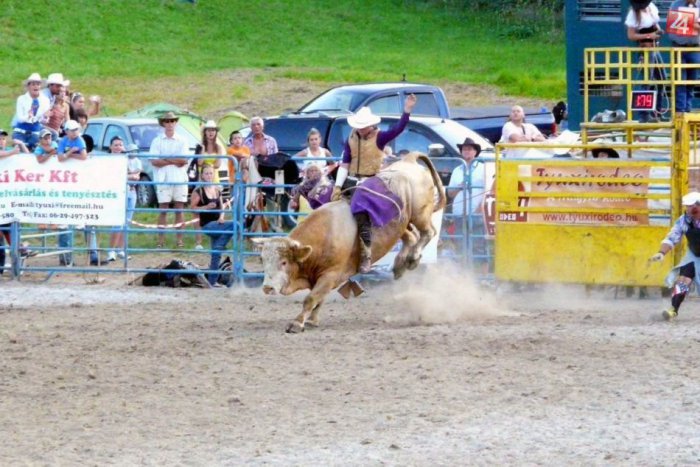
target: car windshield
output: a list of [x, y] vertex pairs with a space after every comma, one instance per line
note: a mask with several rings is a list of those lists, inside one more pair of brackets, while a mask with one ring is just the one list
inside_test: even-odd
[[[153, 139], [162, 132], [162, 128], [156, 123], [152, 123], [148, 124], [130, 125], [129, 130], [133, 141], [139, 147], [139, 151], [144, 152], [149, 151]], [[180, 126], [176, 126], [176, 134], [184, 138], [190, 148], [195, 147], [198, 142], [190, 133]]]
[[440, 125], [436, 124], [432, 125], [432, 129], [437, 133], [456, 151], [458, 151], [457, 146], [458, 144], [462, 144], [467, 137], [472, 138], [476, 143], [480, 145], [483, 151], [493, 150], [493, 146], [488, 140], [477, 133], [452, 120], [443, 120]]
[[367, 94], [356, 90], [351, 91], [340, 89], [332, 89], [323, 94], [316, 99], [300, 109], [299, 112], [328, 111], [332, 110], [353, 112], [367, 96]]

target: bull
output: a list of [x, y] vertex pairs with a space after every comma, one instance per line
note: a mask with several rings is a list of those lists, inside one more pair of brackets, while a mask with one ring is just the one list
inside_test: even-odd
[[[290, 295], [298, 290], [311, 289], [304, 300], [302, 312], [286, 327], [286, 332], [302, 332], [306, 326], [319, 327], [319, 310], [327, 294], [333, 290], [348, 283], [350, 278], [358, 272], [360, 260], [360, 241], [358, 237], [357, 226], [348, 202], [342, 200], [326, 204], [313, 212], [286, 237], [252, 239], [260, 247], [264, 271], [263, 293]], [[376, 174], [398, 199], [399, 215], [382, 227], [372, 227], [372, 262], [376, 261], [389, 252], [400, 238], [404, 244], [396, 257], [392, 269], [396, 280], [407, 270], [413, 269], [419, 264], [422, 250], [437, 233], [431, 221], [432, 213], [445, 207], [445, 192], [439, 176], [427, 155], [413, 152]], [[428, 170], [421, 166], [420, 160]]]

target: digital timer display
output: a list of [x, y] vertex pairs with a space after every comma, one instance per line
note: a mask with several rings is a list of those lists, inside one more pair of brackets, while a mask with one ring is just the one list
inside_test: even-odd
[[657, 90], [633, 90], [632, 93], [632, 101], [631, 110], [636, 111], [654, 110], [656, 108]]

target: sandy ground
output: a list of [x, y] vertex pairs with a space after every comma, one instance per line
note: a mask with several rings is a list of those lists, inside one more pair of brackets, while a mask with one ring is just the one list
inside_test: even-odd
[[304, 295], [266, 297], [257, 289], [179, 289], [127, 287], [123, 276], [109, 276], [103, 284], [87, 285], [79, 275], [65, 275], [45, 283], [0, 282], [5, 297], [0, 312], [0, 457], [3, 465], [564, 465], [667, 465], [700, 463], [700, 394], [697, 355], [700, 350], [700, 318], [697, 300], [688, 301], [677, 321], [668, 324], [655, 318], [666, 301], [657, 296], [646, 300], [615, 298], [610, 289], [586, 297], [580, 287], [538, 288], [516, 293], [493, 293], [475, 288], [464, 274], [431, 268], [427, 273], [413, 273], [398, 282], [370, 285], [365, 295], [347, 302], [335, 293], [324, 306], [321, 327], [295, 336], [282, 333], [288, 321], [299, 312]]

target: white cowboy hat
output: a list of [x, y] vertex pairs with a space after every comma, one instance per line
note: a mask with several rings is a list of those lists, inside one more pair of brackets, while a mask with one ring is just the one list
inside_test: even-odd
[[685, 206], [691, 206], [695, 204], [700, 203], [700, 193], [698, 192], [691, 192], [683, 196], [682, 201], [682, 205]]
[[218, 132], [219, 128], [214, 120], [208, 120], [204, 125], [202, 128], [205, 129], [216, 129]]
[[359, 109], [354, 115], [350, 116], [347, 120], [349, 125], [353, 128], [358, 129], [362, 129], [373, 126], [379, 123], [382, 119], [378, 116], [373, 114], [371, 109], [365, 106]]
[[66, 82], [63, 77], [62, 73], [53, 73], [48, 76], [48, 77], [46, 81], [46, 85], [48, 86], [53, 84], [57, 84], [62, 86], [66, 86]]
[[43, 84], [44, 80], [41, 78], [40, 74], [35, 72], [30, 75], [26, 80], [24, 80], [25, 87], [28, 83], [33, 82], [39, 82]]

